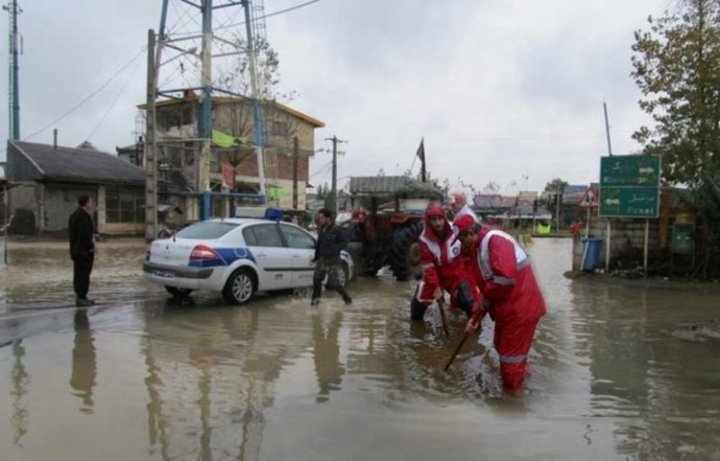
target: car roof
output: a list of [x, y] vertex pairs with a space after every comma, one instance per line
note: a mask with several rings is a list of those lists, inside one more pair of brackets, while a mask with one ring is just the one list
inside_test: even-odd
[[298, 227], [296, 224], [288, 222], [271, 220], [258, 218], [213, 218], [202, 222], [224, 222], [232, 224], [240, 225], [253, 224], [259, 224], [276, 223]]

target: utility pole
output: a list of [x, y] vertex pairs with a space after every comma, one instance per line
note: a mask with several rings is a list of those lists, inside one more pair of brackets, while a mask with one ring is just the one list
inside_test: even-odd
[[201, 143], [197, 190], [204, 193], [201, 208], [201, 219], [205, 220], [211, 217], [211, 207], [206, 196], [210, 189], [210, 166], [212, 131], [212, 43], [213, 39], [212, 18], [213, 0], [202, 0], [201, 6], [202, 16], [202, 42], [201, 53], [202, 97], [199, 121], [199, 136]]
[[9, 124], [8, 137], [12, 140], [20, 140], [20, 127], [19, 84], [19, 70], [18, 59], [19, 37], [17, 19], [18, 14], [22, 12], [19, 8], [16, 0], [10, 0], [9, 4], [1, 7], [9, 13], [9, 51], [10, 67], [8, 87], [8, 106]]
[[556, 231], [559, 231], [560, 227], [560, 210], [561, 192], [561, 188], [562, 184], [558, 182], [557, 189], [556, 210]]
[[[611, 252], [611, 219], [607, 217], [606, 236], [606, 244], [605, 267], [605, 273], [608, 274], [609, 272]], [[613, 157], [612, 151], [610, 135], [610, 130], [609, 126], [607, 106], [605, 102], [603, 102], [604, 115], [607, 141], [608, 151], [608, 155]]]
[[608, 152], [609, 156], [613, 156], [611, 145], [610, 131], [608, 117], [607, 105], [604, 101], [603, 103], [604, 115], [605, 120], [606, 136], [607, 140]]
[[247, 53], [249, 66], [251, 89], [252, 94], [253, 124], [254, 133], [253, 138], [258, 167], [258, 175], [261, 195], [266, 195], [266, 188], [264, 172], [264, 154], [263, 150], [264, 144], [264, 134], [261, 111], [259, 102], [256, 59], [253, 41], [253, 32], [252, 28], [254, 23], [250, 10], [250, 0], [242, 0], [242, 5], [244, 9], [247, 41]]
[[337, 214], [337, 204], [338, 206], [337, 197], [337, 154], [338, 156], [337, 145], [340, 143], [346, 143], [347, 141], [338, 139], [335, 135], [331, 138], [326, 138], [327, 141], [332, 141], [333, 145], [332, 172], [331, 199], [331, 206], [330, 208], [334, 216]]
[[419, 151], [421, 154], [421, 181], [424, 183], [428, 182], [427, 181], [426, 168], [426, 162], [424, 146], [424, 137], [421, 141], [421, 145], [420, 146]]
[[148, 36], [147, 73], [146, 116], [146, 130], [144, 150], [145, 188], [145, 237], [148, 242], [156, 239], [158, 234], [157, 207], [157, 187], [158, 183], [157, 170], [156, 139], [155, 135], [157, 70], [156, 65], [156, 38], [154, 30], [149, 29]]
[[296, 134], [293, 138], [293, 193], [292, 204], [293, 210], [298, 210], [298, 152], [299, 148], [298, 143], [298, 138]]

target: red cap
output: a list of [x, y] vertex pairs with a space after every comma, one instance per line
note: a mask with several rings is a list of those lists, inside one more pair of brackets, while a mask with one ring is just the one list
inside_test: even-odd
[[428, 218], [432, 217], [437, 216], [445, 218], [445, 214], [442, 205], [436, 202], [430, 202], [427, 206], [425, 213], [425, 217]]
[[456, 227], [459, 233], [471, 230], [476, 223], [472, 216], [468, 215], [463, 215], [453, 222], [454, 227]]

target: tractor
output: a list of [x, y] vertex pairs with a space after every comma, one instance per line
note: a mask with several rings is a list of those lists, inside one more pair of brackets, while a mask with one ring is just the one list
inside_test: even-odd
[[359, 273], [374, 276], [383, 267], [390, 266], [392, 272], [398, 281], [405, 281], [416, 274], [418, 261], [416, 243], [422, 231], [424, 223], [424, 211], [428, 203], [433, 200], [441, 200], [443, 196], [442, 191], [431, 184], [421, 182], [405, 176], [384, 177], [352, 177], [350, 181], [350, 194], [352, 198], [353, 211], [351, 221], [345, 224], [348, 233], [349, 249], [359, 267]]

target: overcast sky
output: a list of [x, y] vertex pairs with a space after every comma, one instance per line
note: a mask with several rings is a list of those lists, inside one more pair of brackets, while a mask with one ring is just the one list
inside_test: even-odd
[[[521, 189], [539, 190], [555, 176], [577, 185], [598, 180], [599, 157], [607, 152], [602, 103], [608, 101], [613, 153], [628, 154], [641, 148], [629, 136], [648, 119], [638, 108], [639, 93], [629, 74], [634, 29], [647, 29], [647, 16], [661, 14], [673, 0], [449, 0], [444, 2], [409, 0], [321, 0], [303, 8], [267, 19], [267, 37], [279, 54], [283, 87], [299, 93], [290, 105], [325, 122], [327, 127], [316, 132], [316, 150], [330, 146], [323, 140], [335, 134], [345, 141], [338, 174], [343, 185], [349, 175], [400, 174], [411, 166], [420, 140], [424, 136], [428, 167], [432, 176], [472, 184], [479, 190], [493, 180], [508, 194]], [[19, 21], [24, 44], [20, 64], [21, 104], [21, 135], [24, 139], [43, 128], [106, 83], [122, 66], [131, 63], [105, 88], [58, 124], [60, 144], [74, 146], [87, 139], [106, 152], [132, 142], [138, 103], [144, 100], [147, 29], [158, 27], [162, 0], [25, 0]], [[311, 183], [330, 181], [329, 154], [319, 152], [311, 162]], [[308, 0], [264, 0], [267, 14], [302, 3]], [[0, 106], [0, 139], [7, 140], [7, 103]], [[7, 16], [3, 11], [1, 50], [6, 63]], [[52, 127], [28, 140], [52, 143]], [[7, 72], [0, 72], [3, 96], [7, 87]]]

